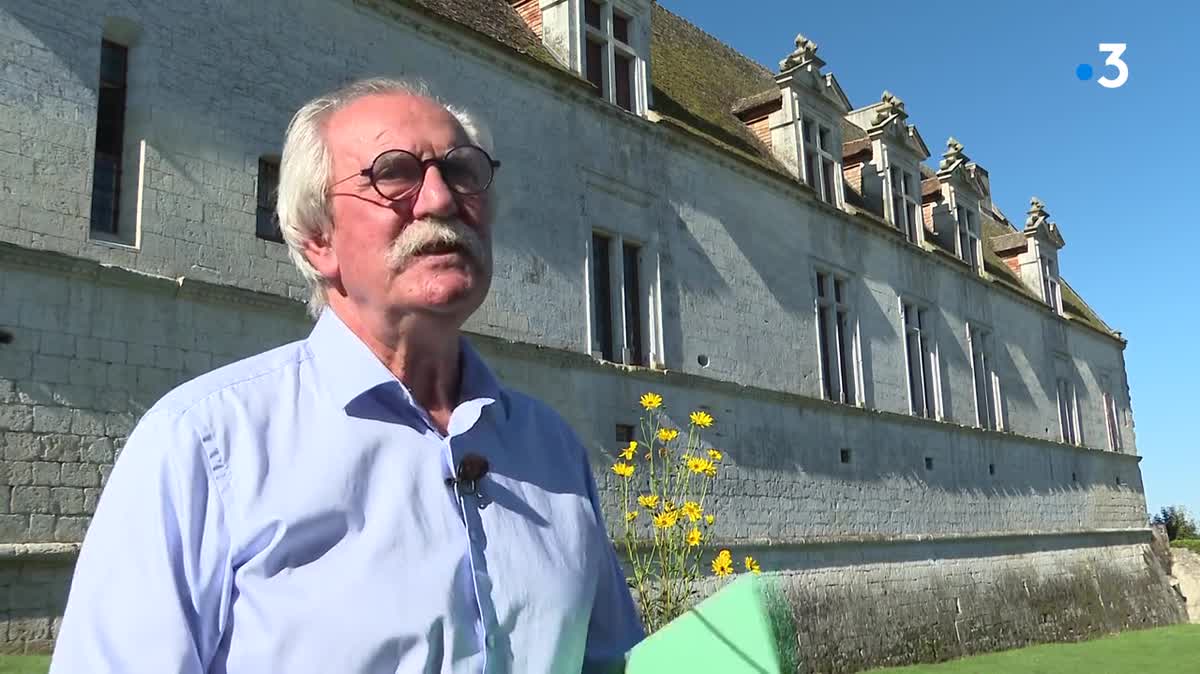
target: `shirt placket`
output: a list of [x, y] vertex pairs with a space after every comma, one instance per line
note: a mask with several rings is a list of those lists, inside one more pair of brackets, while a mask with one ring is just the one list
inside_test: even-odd
[[[475, 600], [474, 626], [480, 650], [483, 655], [483, 664], [480, 670], [483, 674], [492, 674], [495, 669], [494, 651], [497, 644], [497, 626], [494, 617], [496, 613], [491, 598], [491, 583], [483, 548], [486, 538], [481, 515], [481, 505], [485, 503], [480, 485], [476, 485], [475, 493], [466, 495], [456, 483], [450, 491], [449, 497], [454, 501], [463, 526], [470, 574], [470, 594]], [[457, 475], [457, 466], [465, 454], [473, 452], [486, 455], [482, 448], [461, 446], [466, 431], [471, 429], [465, 429], [460, 433], [441, 438], [443, 453], [450, 475]]]

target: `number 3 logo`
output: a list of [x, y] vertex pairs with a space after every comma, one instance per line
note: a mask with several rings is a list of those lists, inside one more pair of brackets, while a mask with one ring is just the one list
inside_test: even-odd
[[1104, 63], [1107, 66], [1115, 66], [1118, 72], [1116, 78], [1102, 77], [1097, 80], [1099, 84], [1107, 88], [1119, 88], [1127, 81], [1129, 73], [1128, 66], [1121, 58], [1127, 47], [1126, 43], [1099, 43], [1099, 50], [1100, 52], [1109, 54]]

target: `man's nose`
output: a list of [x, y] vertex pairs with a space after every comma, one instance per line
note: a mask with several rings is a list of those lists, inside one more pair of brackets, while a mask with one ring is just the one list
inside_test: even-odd
[[458, 205], [455, 193], [446, 182], [439, 167], [435, 164], [431, 164], [426, 167], [421, 188], [414, 203], [412, 217], [419, 218], [434, 216], [445, 217], [457, 215]]

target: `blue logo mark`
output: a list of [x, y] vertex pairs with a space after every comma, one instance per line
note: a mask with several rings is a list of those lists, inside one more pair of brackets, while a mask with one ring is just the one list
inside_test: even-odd
[[1077, 78], [1082, 81], [1087, 81], [1091, 79], [1093, 75], [1093, 69], [1091, 65], [1085, 63], [1078, 66], [1075, 71]]

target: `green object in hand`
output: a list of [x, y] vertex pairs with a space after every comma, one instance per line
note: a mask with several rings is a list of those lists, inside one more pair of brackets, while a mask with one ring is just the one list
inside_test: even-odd
[[729, 584], [639, 643], [630, 653], [625, 670], [627, 674], [671, 674], [677, 672], [689, 674], [777, 674], [795, 669], [787, 667], [790, 654], [780, 650], [795, 651], [786, 635], [793, 632], [790, 613], [781, 593], [768, 577], [745, 575]]

